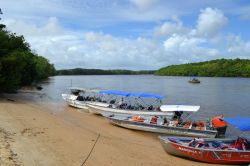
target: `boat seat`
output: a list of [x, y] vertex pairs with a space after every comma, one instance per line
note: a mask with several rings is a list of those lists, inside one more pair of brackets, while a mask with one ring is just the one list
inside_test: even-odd
[[204, 148], [207, 149], [214, 149], [216, 148], [212, 146], [214, 145], [210, 142], [207, 143], [206, 142]]
[[211, 143], [212, 147], [216, 148], [220, 148], [221, 146], [221, 142], [217, 141], [214, 141]]
[[170, 127], [176, 127], [178, 123], [178, 121], [170, 121], [169, 124]]
[[184, 123], [183, 128], [191, 129], [189, 128], [192, 126], [192, 122], [188, 121]]
[[156, 124], [159, 125], [163, 125], [164, 124], [164, 120], [160, 119], [158, 119]]

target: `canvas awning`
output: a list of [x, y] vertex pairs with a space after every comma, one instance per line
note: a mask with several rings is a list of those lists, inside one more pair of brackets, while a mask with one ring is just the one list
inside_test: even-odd
[[223, 118], [221, 119], [228, 123], [234, 126], [242, 131], [250, 131], [250, 118], [248, 117], [230, 117], [226, 118]]
[[163, 98], [163, 96], [157, 94], [143, 93], [130, 93], [129, 96], [134, 97], [138, 97], [149, 98], [153, 98], [162, 100]]

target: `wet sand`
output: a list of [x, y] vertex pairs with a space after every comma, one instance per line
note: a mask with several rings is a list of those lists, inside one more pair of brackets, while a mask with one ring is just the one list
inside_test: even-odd
[[42, 102], [35, 102], [25, 95], [16, 94], [2, 96], [0, 100], [0, 165], [13, 166], [17, 165], [32, 166], [80, 166], [84, 165], [93, 166], [154, 166], [204, 166], [209, 164], [191, 161], [166, 154], [161, 146], [156, 134], [147, 133], [129, 130], [111, 125], [103, 117], [84, 112], [68, 106], [64, 103]]

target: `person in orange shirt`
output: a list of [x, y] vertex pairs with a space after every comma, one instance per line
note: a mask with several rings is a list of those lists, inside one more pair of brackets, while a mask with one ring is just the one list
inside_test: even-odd
[[212, 117], [211, 123], [212, 121], [212, 126], [216, 128], [219, 128], [227, 126], [227, 123], [221, 119], [224, 117], [221, 115], [222, 116], [217, 116], [213, 118]]

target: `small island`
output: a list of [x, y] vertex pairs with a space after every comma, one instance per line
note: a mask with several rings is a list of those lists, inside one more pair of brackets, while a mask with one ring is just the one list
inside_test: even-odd
[[250, 77], [250, 60], [246, 59], [240, 59], [236, 58], [238, 59], [221, 59], [202, 62], [194, 63], [175, 65], [168, 66], [160, 69], [155, 72], [156, 75], [165, 76], [189, 76], [216, 77]]

